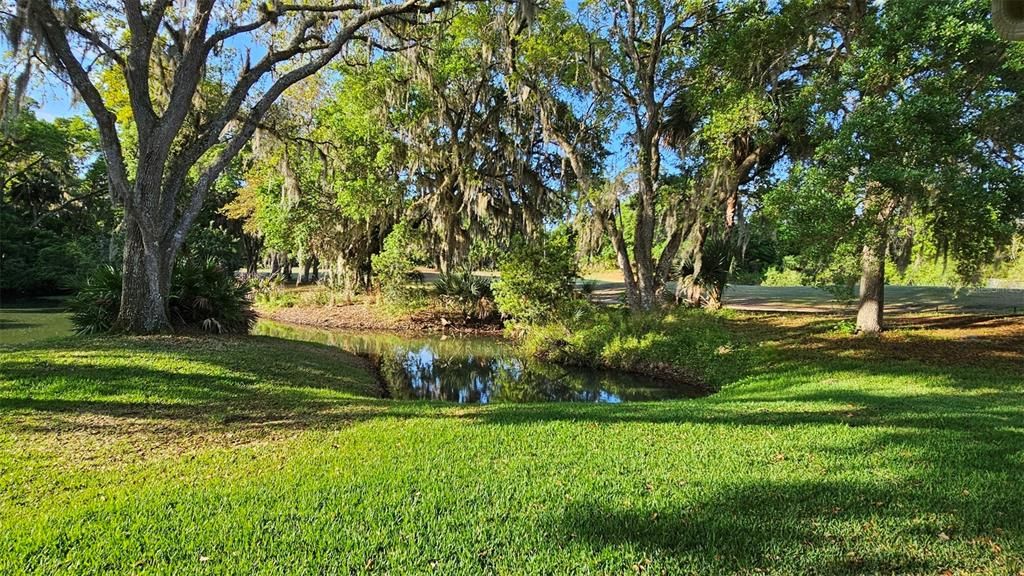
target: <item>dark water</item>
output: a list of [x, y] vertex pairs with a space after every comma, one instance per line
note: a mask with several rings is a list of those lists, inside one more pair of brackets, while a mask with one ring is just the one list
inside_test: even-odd
[[411, 337], [393, 334], [307, 328], [261, 320], [253, 330], [253, 334], [314, 342], [335, 346], [375, 361], [387, 389], [385, 395], [395, 399], [432, 400], [468, 403], [563, 401], [616, 403], [626, 401], [642, 401], [699, 396], [704, 393], [698, 388], [671, 384], [636, 375], [555, 365], [520, 358], [506, 341], [495, 338], [457, 336], [446, 338], [431, 335]]

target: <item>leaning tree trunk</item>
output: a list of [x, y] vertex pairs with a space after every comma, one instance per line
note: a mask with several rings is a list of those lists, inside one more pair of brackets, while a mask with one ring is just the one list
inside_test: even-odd
[[122, 292], [118, 317], [114, 325], [114, 330], [135, 333], [153, 333], [166, 329], [169, 325], [167, 309], [174, 258], [159, 247], [158, 242], [145, 240], [137, 224], [126, 217], [125, 235], [123, 253], [123, 271]]
[[633, 310], [641, 310], [639, 291], [636, 279], [633, 272], [633, 267], [629, 255], [627, 245], [621, 231], [617, 226], [614, 220], [614, 212], [606, 216], [601, 216], [604, 228], [608, 234], [616, 254], [617, 263], [623, 275], [627, 305]]
[[862, 333], [873, 334], [881, 333], [883, 326], [885, 266], [886, 238], [883, 233], [872, 243], [865, 244], [862, 250], [862, 273], [860, 283], [860, 296], [857, 319], [857, 330]]
[[661, 291], [657, 275], [657, 266], [653, 254], [655, 237], [656, 219], [655, 205], [656, 191], [655, 179], [658, 172], [656, 154], [657, 143], [645, 133], [643, 140], [649, 142], [645, 147], [642, 143], [638, 165], [640, 173], [638, 196], [639, 202], [634, 233], [634, 263], [636, 270], [639, 306], [643, 310], [651, 310], [657, 306], [657, 294]]

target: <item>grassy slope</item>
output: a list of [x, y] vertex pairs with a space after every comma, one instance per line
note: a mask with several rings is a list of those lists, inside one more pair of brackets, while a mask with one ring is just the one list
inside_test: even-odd
[[879, 343], [826, 333], [827, 323], [760, 319], [740, 323], [751, 338], [762, 341], [756, 370], [710, 398], [624, 406], [528, 405], [458, 407], [370, 400], [372, 384], [357, 362], [331, 349], [264, 338], [91, 340], [32, 345], [0, 353], [0, 535], [0, 573], [138, 571], [189, 573], [318, 572], [465, 573], [694, 573], [749, 572], [800, 573], [980, 571], [1007, 575], [1024, 569], [1024, 350], [995, 326], [971, 340], [951, 342], [959, 330], [898, 333]]

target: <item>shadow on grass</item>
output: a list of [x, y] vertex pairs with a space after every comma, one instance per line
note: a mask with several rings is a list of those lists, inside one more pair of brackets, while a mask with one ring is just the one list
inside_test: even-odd
[[388, 405], [375, 400], [380, 389], [363, 361], [331, 347], [262, 337], [228, 338], [161, 337], [133, 339], [71, 339], [36, 347], [24, 346], [0, 361], [0, 423], [15, 429], [44, 433], [73, 432], [130, 435], [145, 431], [145, 426], [158, 426], [165, 441], [210, 433], [250, 433], [254, 435], [343, 426], [387, 412], [390, 418], [416, 414], [415, 406]]
[[[180, 435], [194, 434], [204, 427], [293, 431], [340, 426], [373, 418], [454, 417], [483, 424], [514, 425], [559, 421], [582, 421], [608, 424], [630, 422], [784, 427], [793, 426], [874, 426], [906, 431], [934, 431], [964, 441], [998, 440], [1004, 452], [991, 461], [1006, 461], [1022, 440], [1008, 430], [1024, 428], [1024, 369], [1009, 356], [996, 356], [983, 367], [890, 358], [894, 343], [883, 340], [829, 336], [826, 321], [805, 322], [790, 327], [761, 320], [761, 336], [783, 343], [750, 370], [742, 384], [701, 400], [601, 405], [576, 403], [512, 404], [472, 407], [377, 399], [381, 394], [364, 361], [329, 346], [264, 337], [224, 338], [76, 339], [22, 350], [26, 355], [0, 364], [0, 413], [61, 415], [63, 423], [33, 417], [30, 424], [35, 429], [100, 426], [107, 430], [118, 419], [178, 422]], [[868, 381], [866, 388], [846, 385], [849, 380]], [[901, 381], [918, 383], [901, 393]], [[183, 369], [176, 362], [187, 361], [195, 363]], [[921, 344], [913, 341], [910, 350], [920, 351]], [[133, 364], [124, 357], [142, 355]], [[990, 328], [999, 321], [984, 320]], [[1015, 343], [1016, 332], [1005, 346]]]
[[[886, 341], [864, 343], [867, 353], [849, 357], [849, 348], [823, 334], [825, 323], [806, 327], [775, 327], [773, 338], [822, 340], [814, 351], [782, 348], [771, 361], [758, 364], [741, 384], [705, 399], [616, 405], [534, 404], [469, 407], [379, 400], [359, 361], [332, 347], [267, 338], [223, 339], [81, 340], [22, 350], [45, 352], [64, 346], [64, 353], [42, 366], [35, 357], [0, 364], [0, 421], [28, 431], [47, 434], [75, 431], [102, 437], [148, 432], [162, 441], [227, 432], [249, 438], [314, 429], [331, 429], [379, 418], [446, 418], [483, 426], [527, 426], [566, 421], [608, 425], [631, 422], [706, 426], [705, 435], [737, 427], [763, 427], [765, 434], [784, 435], [789, 427], [810, 427], [824, 439], [847, 427], [873, 427], [873, 433], [821, 449], [832, 462], [857, 463], [865, 455], [895, 447], [928, 464], [869, 483], [824, 478], [786, 481], [755, 471], [742, 480], [721, 480], [696, 492], [695, 498], [658, 498], [626, 504], [614, 494], [603, 494], [556, 509], [541, 529], [551, 535], [553, 548], [582, 546], [596, 557], [611, 547], [630, 548], [640, 556], [667, 558], [712, 572], [751, 572], [758, 568], [792, 564], [816, 573], [934, 573], [945, 567], [928, 552], [885, 542], [891, 538], [941, 545], [940, 530], [966, 549], [970, 542], [1005, 530], [1003, 538], [1019, 544], [1024, 520], [1018, 512], [1024, 499], [1019, 478], [1024, 476], [1024, 384], [1011, 362], [1000, 360], [988, 367], [879, 359]], [[146, 366], [102, 365], [99, 360], [141, 352], [164, 361]], [[192, 374], [170, 362], [174, 357], [204, 364], [211, 373]], [[73, 383], [87, 382], [94, 397], [77, 398]], [[901, 392], [900, 379], [919, 382], [912, 391]], [[842, 383], [847, 380], [868, 380], [862, 387]], [[970, 493], [961, 493], [966, 477], [972, 482]], [[954, 528], [941, 524], [952, 517]]]
[[[768, 572], [779, 563], [793, 570], [825, 574], [889, 574], [934, 573], [945, 567], [928, 548], [944, 546], [946, 536], [968, 544], [987, 542], [1010, 529], [1019, 529], [1020, 519], [1005, 514], [1020, 504], [1021, 492], [992, 492], [956, 497], [921, 493], [914, 485], [871, 484], [848, 481], [823, 480], [791, 482], [762, 482], [711, 488], [706, 495], [679, 507], [640, 503], [628, 507], [611, 505], [607, 500], [590, 500], [568, 506], [551, 528], [563, 547], [577, 543], [591, 548], [595, 554], [612, 547], [629, 547], [641, 558], [672, 558], [680, 563], [698, 566], [705, 573], [744, 573]], [[956, 509], [958, 525], [953, 529], [937, 521], [920, 523], [897, 533], [902, 542], [883, 537], [891, 522], [904, 522], [909, 509], [922, 518], [935, 518]], [[925, 550], [905, 548], [906, 540], [924, 544]]]
[[43, 325], [38, 323], [28, 323], [28, 322], [0, 319], [0, 330], [11, 329], [27, 329]]

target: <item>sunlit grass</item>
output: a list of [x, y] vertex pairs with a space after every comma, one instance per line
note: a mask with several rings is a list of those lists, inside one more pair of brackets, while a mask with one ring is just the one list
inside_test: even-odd
[[23, 346], [0, 357], [0, 573], [190, 573], [752, 573], [1019, 573], [1024, 560], [1024, 373], [1019, 356], [972, 359], [914, 352], [912, 346], [950, 346], [976, 355], [1020, 340], [1020, 329], [989, 326], [962, 342], [956, 329], [934, 329], [921, 341], [909, 330], [880, 341], [866, 341], [830, 332], [830, 322], [743, 317], [729, 323], [739, 336], [759, 344], [756, 363], [710, 398], [619, 405], [536, 404], [472, 407], [377, 400], [374, 382], [359, 360], [327, 347], [261, 338], [86, 339]]

